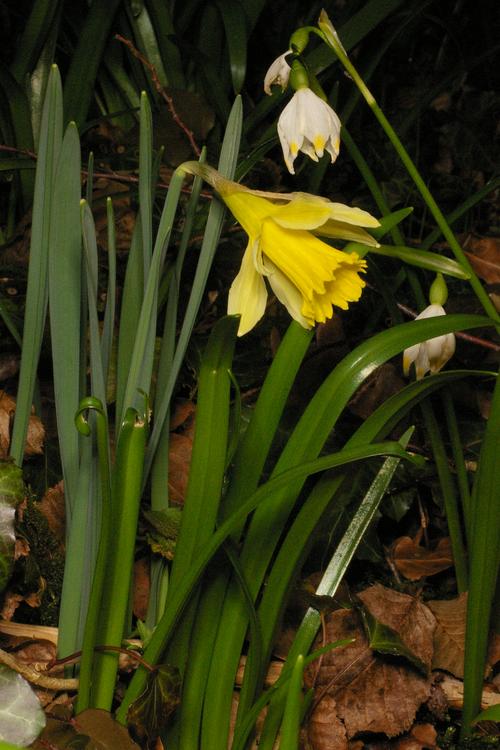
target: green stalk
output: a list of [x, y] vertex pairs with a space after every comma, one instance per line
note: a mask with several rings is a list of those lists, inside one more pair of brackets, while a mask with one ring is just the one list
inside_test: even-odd
[[344, 50], [330, 21], [325, 11], [321, 11], [318, 25], [321, 31], [320, 35], [326, 43], [334, 52], [350, 76], [358, 87], [362, 95], [386, 134], [420, 193], [455, 256], [456, 259], [470, 275], [470, 283], [485, 311], [495, 322], [500, 323], [500, 317], [463, 251], [454, 234], [411, 158], [383, 112]]
[[442, 395], [442, 399], [450, 442], [453, 455], [458, 488], [460, 494], [465, 531], [466, 540], [470, 546], [471, 538], [471, 527], [473, 515], [473, 509], [469, 484], [464, 458], [461, 436], [459, 432], [453, 400], [451, 393], [445, 390]]
[[[146, 418], [133, 409], [128, 409], [120, 430], [113, 476], [112, 499], [112, 522], [113, 532], [118, 543], [109, 546], [106, 564], [106, 577], [99, 617], [98, 638], [102, 646], [120, 646], [123, 638], [129, 597], [141, 491], [143, 466], [147, 427]], [[118, 654], [114, 652], [96, 654], [91, 697], [91, 706], [111, 711], [118, 665]]]
[[[379, 456], [393, 455], [399, 458], [415, 459], [401, 449], [400, 444], [391, 441], [349, 450], [327, 456], [300, 464], [263, 484], [228, 520], [224, 522], [210, 538], [202, 550], [193, 560], [182, 583], [172, 594], [169, 605], [158, 624], [144, 653], [144, 660], [151, 664], [156, 664], [170, 641], [191, 593], [198, 582], [207, 565], [228, 539], [241, 525], [251, 512], [292, 483], [324, 470]], [[146, 684], [147, 674], [143, 667], [139, 666], [128, 688], [123, 701], [116, 714], [116, 718], [120, 723], [125, 724], [130, 704], [141, 694]]]
[[[337, 366], [317, 391], [298, 423], [273, 470], [273, 476], [302, 461], [312, 459], [318, 455], [344, 407], [356, 389], [375, 368], [413, 343], [432, 337], [443, 327], [462, 328], [459, 317], [465, 325], [466, 316], [440, 316], [448, 323], [443, 323], [436, 318], [404, 324], [378, 334], [356, 348]], [[206, 722], [206, 747], [211, 747], [227, 733], [232, 686], [247, 626], [246, 610], [238, 587], [233, 580], [227, 590], [222, 612], [218, 638], [214, 645], [210, 681], [214, 688], [206, 695], [204, 711], [204, 727]], [[251, 588], [253, 596], [257, 596], [266, 574], [267, 568], [303, 484], [299, 481], [296, 486], [289, 488], [255, 513], [245, 536], [240, 558], [246, 578]], [[487, 322], [491, 325], [489, 318], [475, 318]], [[424, 329], [427, 335], [421, 338]]]
[[289, 750], [298, 750], [299, 744], [299, 739], [301, 715], [301, 709], [303, 701], [302, 687], [304, 664], [304, 656], [299, 654], [296, 659], [293, 667], [287, 694], [280, 736], [280, 746]]
[[469, 555], [470, 559], [470, 582], [467, 609], [464, 674], [464, 704], [462, 718], [462, 738], [470, 734], [472, 721], [480, 710], [480, 706], [488, 641], [489, 628], [500, 562], [499, 540], [500, 536], [500, 512], [498, 500], [498, 489], [500, 485], [500, 462], [498, 458], [498, 447], [500, 443], [500, 375], [498, 375], [491, 405], [490, 414], [482, 444], [478, 468], [472, 494], [474, 511]]
[[112, 512], [111, 477], [108, 435], [108, 427], [107, 416], [101, 402], [92, 396], [81, 401], [75, 420], [77, 428], [82, 435], [90, 436], [89, 418], [83, 414], [91, 409], [95, 414], [95, 425], [99, 465], [99, 474], [101, 482], [102, 502], [100, 536], [83, 639], [82, 652], [80, 663], [79, 686], [76, 708], [77, 714], [89, 707], [90, 694], [94, 659], [94, 650], [101, 612], [101, 600], [104, 583], [107, 572], [107, 559], [111, 542]]
[[[205, 352], [200, 370], [195, 433], [188, 485], [172, 569], [170, 587], [173, 592], [180, 586], [191, 566], [193, 558], [206, 544], [213, 532], [218, 515], [225, 471], [228, 440], [229, 406], [231, 380], [229, 375], [239, 320], [236, 316], [222, 318], [214, 327]], [[200, 658], [200, 645], [202, 652], [208, 634], [212, 633], [218, 618], [218, 610], [204, 607], [201, 611], [201, 619], [196, 628], [204, 634], [201, 640], [197, 639], [190, 644], [188, 664], [179, 664], [182, 671], [186, 670], [184, 678], [182, 709], [180, 715], [180, 747], [195, 747], [197, 743], [202, 702], [210, 657]], [[175, 636], [187, 645], [190, 635], [196, 610], [192, 606]], [[176, 648], [170, 650], [175, 654]]]

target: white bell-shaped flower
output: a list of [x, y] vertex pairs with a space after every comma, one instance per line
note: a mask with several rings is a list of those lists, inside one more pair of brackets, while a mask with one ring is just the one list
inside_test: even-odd
[[339, 153], [341, 124], [339, 118], [329, 105], [309, 88], [304, 87], [298, 89], [282, 112], [278, 122], [278, 133], [283, 151], [284, 159], [290, 173], [294, 174], [293, 162], [300, 150], [316, 162], [327, 151], [330, 155], [332, 164], [336, 159]]
[[[453, 355], [455, 351], [455, 337], [453, 333], [448, 333], [411, 346], [404, 351], [403, 358], [403, 367], [405, 375], [408, 375], [411, 365], [415, 362], [416, 376], [417, 380], [422, 379], [427, 372], [436, 373], [441, 370], [446, 363]], [[440, 316], [446, 314], [444, 308], [438, 304], [431, 304], [417, 316], [416, 320]]]

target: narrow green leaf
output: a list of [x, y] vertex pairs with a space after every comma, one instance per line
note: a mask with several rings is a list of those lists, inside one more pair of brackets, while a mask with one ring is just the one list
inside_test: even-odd
[[[90, 7], [82, 27], [79, 29], [78, 44], [71, 58], [71, 63], [65, 80], [64, 93], [65, 117], [66, 121], [74, 120], [79, 128], [85, 123], [89, 106], [94, 92], [94, 84], [97, 72], [115, 14], [122, 0], [94, 0]], [[91, 49], [93, 54], [88, 54]]]
[[[163, 426], [177, 378], [183, 361], [198, 312], [205, 290], [209, 272], [212, 264], [220, 234], [224, 217], [224, 208], [221, 202], [214, 200], [210, 209], [193, 284], [183, 321], [172, 366], [172, 370], [161, 401], [157, 406], [154, 425], [148, 447], [146, 458], [145, 479], [148, 477], [155, 452], [157, 448]], [[241, 100], [238, 96], [234, 103], [224, 136], [218, 168], [223, 175], [229, 178], [233, 177], [239, 150], [242, 122], [242, 105]]]
[[175, 31], [169, 6], [161, 0], [146, 0], [146, 4], [148, 8], [153, 28], [154, 28], [159, 50], [167, 78], [167, 83], [170, 87], [180, 89], [185, 88], [185, 80], [180, 53], [174, 39]]
[[74, 418], [80, 399], [80, 318], [82, 246], [80, 224], [80, 144], [75, 124], [69, 124], [62, 143], [55, 179], [50, 221], [48, 275], [50, 320], [55, 402], [59, 444], [65, 489], [68, 526], [71, 521], [71, 513], [79, 477], [79, 438], [74, 426]]
[[[221, 525], [208, 541], [199, 556], [194, 559], [188, 570], [186, 577], [173, 593], [170, 604], [155, 630], [143, 657], [150, 663], [156, 663], [172, 635], [173, 628], [181, 615], [190, 594], [208, 563], [229, 537], [253, 510], [292, 482], [318, 472], [355, 461], [377, 456], [391, 454], [401, 458], [416, 459], [403, 451], [398, 443], [391, 442], [344, 451], [340, 454], [333, 454], [292, 468], [261, 486], [230, 518]], [[129, 705], [143, 689], [145, 676], [143, 670], [139, 668], [117, 713], [117, 719], [124, 724]]]
[[304, 655], [297, 655], [290, 679], [281, 729], [280, 736], [280, 745], [289, 750], [298, 750], [299, 744], [300, 725], [301, 715], [301, 705], [303, 700], [302, 689], [304, 662]]
[[24, 85], [26, 75], [32, 72], [35, 67], [47, 38], [54, 28], [54, 22], [61, 4], [60, 0], [37, 0], [32, 6], [30, 14], [24, 26], [22, 34], [16, 46], [16, 55], [10, 69], [20, 85]]
[[236, 95], [240, 92], [243, 85], [246, 73], [247, 33], [247, 19], [244, 6], [237, 0], [232, 3], [223, 2], [222, 0], [217, 0], [217, 6], [221, 14], [226, 34], [227, 49], [229, 53], [231, 74], [234, 92]]
[[[470, 278], [470, 274], [468, 270], [463, 268], [457, 261], [432, 252], [403, 246], [385, 245], [375, 248], [369, 247], [368, 252], [389, 257], [397, 258], [410, 265], [417, 267], [426, 269], [437, 273], [440, 272], [456, 278], [468, 280]], [[349, 243], [348, 249], [352, 249], [365, 255], [368, 248], [357, 243]]]
[[62, 94], [60, 78], [57, 66], [52, 66], [43, 113], [35, 185], [30, 253], [22, 354], [17, 400], [17, 405], [11, 444], [11, 454], [18, 465], [22, 464], [28, 422], [31, 411], [37, 367], [41, 346], [46, 315], [48, 295], [48, 257], [50, 217], [54, 176], [62, 140]]
[[150, 267], [152, 251], [152, 138], [152, 114], [147, 94], [143, 91], [141, 95], [140, 122], [139, 174], [139, 196], [142, 237], [142, 246], [144, 269], [144, 283], [146, 284]]

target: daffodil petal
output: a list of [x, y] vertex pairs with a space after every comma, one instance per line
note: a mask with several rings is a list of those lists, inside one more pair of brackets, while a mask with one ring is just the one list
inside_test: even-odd
[[314, 323], [314, 319], [306, 319], [301, 312], [303, 301], [302, 295], [295, 285], [271, 262], [268, 259], [266, 263], [268, 273], [267, 278], [272, 289], [277, 298], [286, 308], [292, 318], [305, 328], [311, 328]]
[[341, 239], [358, 242], [373, 247], [378, 247], [380, 243], [367, 232], [363, 228], [342, 222], [330, 220], [324, 224], [314, 229], [314, 234], [335, 239]]
[[356, 207], [352, 207], [339, 203], [332, 203], [329, 204], [330, 208], [330, 218], [337, 222], [344, 222], [346, 223], [364, 227], [370, 227], [374, 228], [380, 226], [380, 222], [368, 212], [362, 209]]
[[264, 280], [255, 267], [253, 253], [253, 247], [254, 241], [250, 241], [244, 254], [240, 269], [229, 290], [228, 305], [228, 315], [239, 314], [241, 317], [237, 336], [242, 336], [253, 328], [263, 315], [265, 311], [267, 298], [267, 292]]
[[298, 198], [291, 201], [285, 205], [279, 206], [275, 212], [271, 216], [276, 223], [285, 228], [311, 230], [321, 226], [327, 221], [330, 215], [330, 211], [329, 204], [325, 202], [313, 202]]

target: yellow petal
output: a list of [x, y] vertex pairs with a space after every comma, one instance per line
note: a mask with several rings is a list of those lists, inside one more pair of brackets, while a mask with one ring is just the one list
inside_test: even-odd
[[314, 229], [324, 224], [330, 218], [330, 210], [328, 202], [324, 201], [312, 201], [301, 196], [291, 200], [288, 204], [277, 207], [272, 214], [273, 219], [276, 223], [285, 228], [309, 230]]
[[380, 243], [362, 228], [343, 222], [330, 220], [321, 226], [317, 227], [313, 232], [318, 235], [335, 239], [341, 239], [358, 242], [373, 247], [378, 247]]
[[289, 279], [273, 264], [268, 260], [266, 260], [267, 277], [271, 287], [278, 300], [285, 306], [292, 318], [305, 328], [310, 328], [314, 323], [314, 319], [306, 319], [303, 315], [301, 311], [303, 300], [301, 293]]
[[235, 218], [249, 236], [257, 237], [259, 233], [261, 225], [265, 218], [275, 211], [276, 207], [273, 203], [266, 199], [246, 191], [234, 191], [221, 196]]
[[250, 241], [245, 251], [240, 269], [229, 290], [228, 305], [228, 315], [239, 314], [241, 318], [237, 336], [242, 336], [253, 328], [264, 314], [267, 300], [267, 292], [264, 280], [255, 267], [253, 257], [253, 241]]
[[330, 203], [330, 218], [336, 221], [366, 227], [372, 227], [374, 228], [380, 226], [380, 222], [368, 212], [362, 209], [356, 207], [352, 207], [339, 203]]

